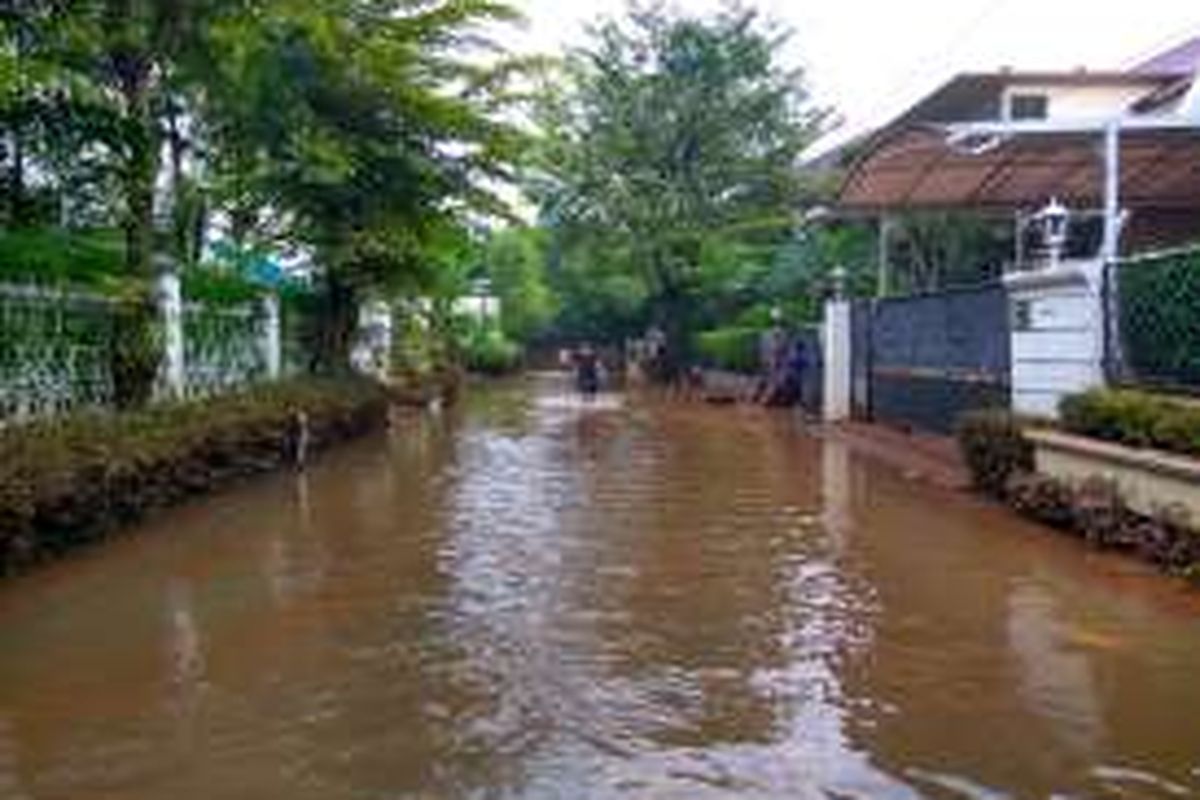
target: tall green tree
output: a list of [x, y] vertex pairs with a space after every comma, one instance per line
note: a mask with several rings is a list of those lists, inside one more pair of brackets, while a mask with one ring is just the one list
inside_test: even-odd
[[493, 293], [499, 298], [501, 325], [506, 335], [519, 342], [527, 342], [544, 332], [552, 320], [556, 310], [556, 301], [547, 277], [546, 231], [531, 227], [512, 227], [493, 233], [486, 245], [484, 256], [486, 272], [490, 280]]
[[484, 0], [331, 0], [318, 4], [289, 0], [264, 0], [273, 13], [231, 17], [214, 30], [228, 54], [211, 97], [214, 139], [235, 227], [240, 237], [265, 211], [284, 216], [290, 237], [309, 251], [319, 269], [324, 298], [323, 363], [331, 369], [345, 362], [359, 301], [372, 291], [415, 291], [433, 281], [433, 261], [424, 255], [444, 241], [447, 225], [462, 224], [471, 213], [504, 213], [504, 206], [486, 189], [487, 181], [506, 178], [520, 140], [512, 126], [496, 119], [492, 78], [503, 68], [488, 70], [464, 58], [463, 43], [480, 32], [483, 23], [514, 18], [511, 8]]
[[650, 317], [666, 330], [670, 349], [680, 357], [707, 290], [704, 257], [715, 241], [767, 245], [788, 239], [795, 210], [808, 193], [797, 159], [821, 132], [829, 113], [812, 102], [800, 71], [785, 67], [782, 51], [790, 36], [751, 9], [731, 6], [712, 16], [681, 15], [656, 6], [630, 9], [622, 19], [605, 21], [594, 28], [588, 45], [568, 57], [563, 78], [548, 88], [540, 106], [540, 119], [546, 134], [533, 174], [534, 193], [567, 251], [598, 253], [595, 268], [609, 273], [615, 268], [642, 285]]
[[970, 212], [931, 211], [927, 212], [913, 212], [898, 216], [890, 238], [890, 261], [896, 290], [902, 292], [930, 292], [954, 286], [971, 286], [998, 279], [1005, 264], [1012, 259], [1014, 250], [1014, 234], [1011, 219], [989, 217]]
[[[90, 3], [71, 4], [65, 18], [69, 33], [62, 58], [73, 74], [72, 89], [82, 133], [81, 144], [106, 148], [112, 160], [121, 193], [118, 213], [126, 233], [126, 259], [128, 273], [144, 276], [151, 275], [156, 242], [156, 186], [161, 172], [164, 143], [185, 109], [188, 92], [198, 91], [198, 74], [189, 71], [204, 40], [204, 30], [216, 13], [234, 5], [234, 0], [100, 0]], [[178, 137], [170, 141], [178, 154]]]

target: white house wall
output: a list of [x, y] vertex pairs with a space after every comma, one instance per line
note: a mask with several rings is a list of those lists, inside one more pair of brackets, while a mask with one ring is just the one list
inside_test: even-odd
[[1048, 99], [1048, 118], [1054, 120], [1099, 119], [1120, 114], [1154, 88], [1156, 84], [1148, 83], [1141, 86], [1068, 86], [1047, 84], [1039, 85], [1023, 85], [1009, 87], [1004, 94], [1002, 107], [1007, 115], [1008, 99], [1011, 95], [1045, 95]]

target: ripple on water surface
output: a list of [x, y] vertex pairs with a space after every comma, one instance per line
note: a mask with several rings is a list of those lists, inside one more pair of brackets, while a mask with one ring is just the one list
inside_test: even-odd
[[398, 417], [388, 435], [329, 454], [305, 475], [278, 475], [165, 515], [142, 531], [0, 587], [0, 800], [23, 798], [719, 798], [1000, 798], [1183, 797], [1200, 794], [1200, 681], [1200, 607], [1173, 584], [1125, 561], [1094, 554], [968, 498], [913, 483], [807, 431], [787, 414], [615, 395], [580, 400], [551, 378], [481, 389], [460, 410]]

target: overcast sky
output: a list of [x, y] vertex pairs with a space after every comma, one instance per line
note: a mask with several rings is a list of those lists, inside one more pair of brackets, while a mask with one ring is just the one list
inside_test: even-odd
[[[745, 0], [791, 26], [796, 34], [790, 57], [808, 70], [810, 87], [821, 101], [836, 106], [846, 121], [841, 135], [885, 122], [957, 72], [1010, 66], [1016, 69], [1120, 68], [1200, 31], [1200, 0], [869, 0]], [[524, 47], [551, 52], [580, 38], [583, 25], [600, 14], [618, 13], [626, 7], [623, 0], [517, 0], [529, 18]], [[716, 8], [717, 0], [679, 0], [674, 5], [687, 11]]]

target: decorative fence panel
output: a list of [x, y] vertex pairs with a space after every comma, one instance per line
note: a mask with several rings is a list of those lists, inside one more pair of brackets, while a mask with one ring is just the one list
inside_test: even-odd
[[[53, 416], [86, 408], [110, 408], [117, 404], [117, 378], [128, 373], [119, 368], [129, 349], [121, 346], [123, 307], [116, 301], [97, 294], [0, 284], [0, 425]], [[283, 376], [308, 372], [311, 366], [313, 320], [310, 310], [302, 304], [289, 309], [281, 318], [262, 303], [228, 306], [187, 303], [182, 308], [183, 373], [182, 394], [188, 398], [208, 397], [271, 378], [277, 369]], [[175, 391], [167, 385], [166, 367], [161, 367], [155, 394], [169, 397]], [[150, 351], [150, 370], [154, 369], [154, 354]]]
[[971, 409], [1010, 406], [1011, 340], [1008, 295], [1002, 286], [960, 290], [875, 302], [870, 317], [869, 355], [870, 373], [869, 400], [871, 417], [895, 424], [902, 424], [943, 433], [950, 431], [959, 415]]
[[107, 406], [112, 402], [114, 389], [111, 365], [115, 330], [115, 307], [111, 301], [92, 295], [31, 287], [2, 285], [0, 289], [0, 424], [57, 414], [82, 408]]
[[268, 355], [265, 349], [265, 316], [261, 307], [253, 304], [233, 307], [215, 307], [192, 303], [185, 306], [183, 315], [184, 361], [184, 395], [190, 398], [216, 395], [265, 379], [268, 375]]
[[1109, 266], [1106, 274], [1107, 316], [1107, 365], [1110, 382], [1117, 385], [1131, 385], [1200, 395], [1200, 248], [1122, 260]]

